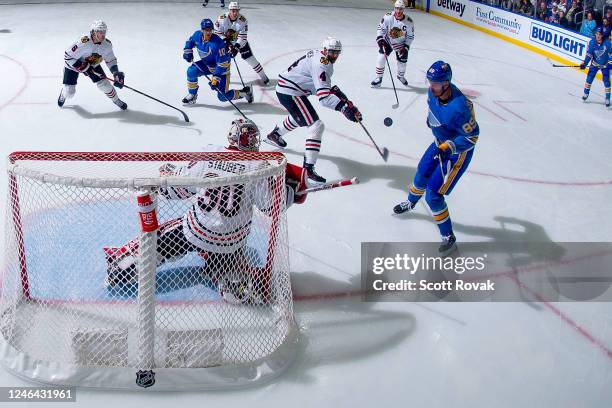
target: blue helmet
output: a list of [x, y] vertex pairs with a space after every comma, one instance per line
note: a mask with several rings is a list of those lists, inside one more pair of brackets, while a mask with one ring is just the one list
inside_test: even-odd
[[201, 30], [210, 29], [212, 30], [214, 27], [212, 20], [206, 18], [201, 21]]
[[434, 62], [428, 70], [426, 75], [428, 80], [434, 82], [438, 82], [451, 81], [452, 77], [452, 72], [451, 68], [449, 64], [441, 60]]

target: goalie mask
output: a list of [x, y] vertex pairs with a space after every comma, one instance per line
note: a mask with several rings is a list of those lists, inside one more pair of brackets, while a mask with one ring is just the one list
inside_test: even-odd
[[237, 119], [233, 121], [228, 134], [228, 139], [230, 146], [238, 149], [242, 151], [258, 151], [260, 143], [260, 133], [258, 128], [253, 121], [242, 119]]

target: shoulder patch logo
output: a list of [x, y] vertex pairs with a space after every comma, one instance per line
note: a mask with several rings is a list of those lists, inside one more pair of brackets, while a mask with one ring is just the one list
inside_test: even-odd
[[246, 18], [244, 16], [240, 15], [239, 20], [243, 22], [247, 21], [246, 20]]
[[88, 36], [84, 36], [81, 38], [81, 42], [84, 43], [90, 42], [88, 41], [90, 40]]
[[322, 56], [320, 59], [320, 63], [324, 65], [328, 65], [329, 61], [328, 60], [325, 56]]

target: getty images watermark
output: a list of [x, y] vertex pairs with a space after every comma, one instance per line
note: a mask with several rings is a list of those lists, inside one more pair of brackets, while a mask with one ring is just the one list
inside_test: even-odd
[[553, 242], [483, 243], [462, 243], [457, 251], [445, 257], [438, 255], [438, 243], [394, 243], [372, 242], [362, 244], [361, 258], [363, 299], [367, 301], [574, 301], [612, 301], [612, 243], [557, 243]]

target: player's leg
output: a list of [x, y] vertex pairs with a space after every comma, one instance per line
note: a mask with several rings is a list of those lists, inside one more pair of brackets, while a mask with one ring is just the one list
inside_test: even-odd
[[259, 76], [265, 85], [269, 84], [269, 79], [265, 73], [262, 66], [253, 54], [249, 43], [247, 41], [240, 49], [240, 54], [242, 58], [248, 63]]
[[400, 82], [405, 86], [409, 85], [405, 78], [405, 74], [408, 56], [409, 48], [407, 45], [403, 50], [396, 52], [397, 64], [397, 77]]
[[198, 78], [204, 74], [204, 73], [208, 73], [208, 69], [201, 59], [200, 61], [191, 64], [187, 69], [186, 73], [187, 79], [187, 85], [188, 91], [187, 95], [183, 98], [182, 103], [187, 104], [194, 104], [197, 99], [199, 87], [198, 82]]
[[407, 200], [396, 205], [393, 210], [395, 214], [400, 214], [412, 210], [416, 205], [425, 192], [430, 179], [437, 168], [439, 171], [439, 161], [437, 157], [438, 150], [435, 143], [432, 143], [424, 153], [421, 158], [418, 164], [416, 173], [411, 184]]
[[379, 49], [378, 60], [377, 58], [375, 79], [371, 82], [371, 86], [375, 87], [379, 87], [381, 85], [383, 76], [385, 71], [386, 63], [386, 58], [391, 52], [391, 46], [386, 43], [382, 50]]
[[598, 67], [591, 65], [589, 68], [587, 75], [586, 81], [584, 87], [584, 93], [582, 97], [582, 101], [586, 101], [588, 97], [590, 92], [591, 86], [598, 70]]
[[425, 197], [428, 205], [432, 213], [433, 218], [439, 229], [442, 240], [439, 250], [441, 255], [445, 255], [456, 249], [456, 241], [449, 212], [444, 196], [450, 194], [468, 167], [474, 150], [462, 153], [447, 160], [439, 167], [434, 172], [428, 182]]
[[606, 107], [610, 107], [611, 92], [610, 75], [610, 70], [609, 66], [605, 66], [607, 67], [602, 68], [601, 72], [602, 72], [603, 79], [605, 91], [605, 105]]
[[303, 126], [308, 126], [307, 121], [292, 95], [282, 94], [276, 91], [277, 98], [283, 107], [288, 111], [289, 115], [284, 118], [282, 124], [276, 126], [267, 136], [265, 140], [266, 142], [275, 146], [283, 148], [287, 146], [286, 141], [281, 137], [289, 132]]
[[110, 81], [106, 77], [102, 67], [98, 65], [93, 70], [89, 71], [89, 78], [97, 85], [98, 89], [104, 93], [112, 102], [123, 110], [127, 109], [127, 104], [120, 99], [114, 87]]
[[221, 76], [216, 86], [211, 88], [217, 92], [218, 99], [222, 102], [226, 102], [230, 100], [236, 100], [245, 98], [249, 104], [253, 102], [253, 96], [252, 92], [251, 87], [246, 87], [241, 90], [231, 89], [229, 88], [230, 82], [230, 72], [228, 74]]
[[63, 86], [57, 101], [59, 107], [62, 107], [67, 99], [69, 99], [73, 97], [76, 91], [76, 86], [78, 78], [79, 73], [71, 70], [67, 68], [64, 68], [63, 81]]
[[[137, 238], [132, 240], [120, 247], [104, 247], [107, 263], [107, 277], [105, 281], [106, 286], [115, 286], [118, 284], [133, 284], [137, 282], [137, 261], [139, 245], [139, 239]], [[190, 252], [197, 251], [197, 248], [187, 241], [183, 232], [182, 218], [176, 218], [168, 221], [160, 225], [158, 232], [157, 245], [157, 265], [160, 265], [168, 260], [182, 256]]]

